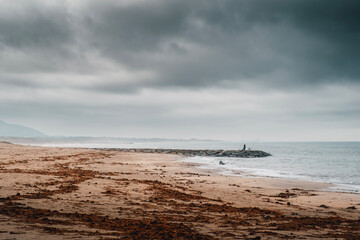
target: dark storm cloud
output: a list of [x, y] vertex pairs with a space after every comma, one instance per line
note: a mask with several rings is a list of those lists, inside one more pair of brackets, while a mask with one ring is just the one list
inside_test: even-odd
[[[360, 74], [358, 66], [360, 59], [360, 17], [358, 13], [360, 2], [353, 0], [319, 0], [315, 1], [305, 0], [265, 0], [179, 1], [156, 0], [152, 1], [88, 1], [80, 3], [67, 2], [63, 3], [37, 1], [31, 2], [25, 1], [3, 4], [0, 17], [0, 46], [3, 56], [1, 69], [8, 71], [29, 73], [60, 72], [73, 75], [74, 81], [84, 73], [107, 72], [107, 68], [97, 64], [95, 59], [99, 57], [111, 63], [113, 72], [117, 66], [135, 74], [139, 71], [153, 72], [152, 78], [144, 77], [141, 81], [133, 82], [129, 80], [123, 83], [124, 77], [108, 80], [106, 76], [97, 76], [102, 79], [86, 88], [102, 91], [132, 91], [136, 89], [156, 87], [205, 87], [232, 82], [261, 84], [264, 86], [285, 87], [294, 85], [319, 84], [337, 81], [358, 82]], [[22, 56], [17, 59], [6, 59], [13, 52], [26, 55], [26, 62]], [[88, 53], [95, 53], [90, 58]]]
[[257, 80], [263, 84], [288, 85], [283, 82], [300, 84], [335, 81], [358, 81], [360, 72], [357, 66], [360, 61], [359, 51], [360, 17], [357, 13], [360, 8], [360, 3], [356, 1], [312, 1], [308, 0], [296, 1], [232, 1], [150, 1], [126, 5], [115, 5], [109, 1], [88, 6], [85, 24], [92, 46], [100, 50], [102, 54], [132, 69], [151, 69], [157, 72], [159, 80], [155, 85], [164, 86], [204, 86], [216, 84], [224, 80], [240, 81]]
[[37, 1], [33, 2], [25, 1], [18, 1], [11, 3], [3, 3], [0, 18], [0, 39], [1, 43], [8, 47], [27, 50], [34, 48], [41, 49], [48, 48], [56, 48], [62, 45], [70, 44], [73, 35], [71, 31], [71, 22], [64, 6], [49, 6]]
[[159, 46], [163, 40], [181, 35], [186, 19], [186, 12], [190, 9], [186, 4], [168, 1], [145, 1], [140, 4], [132, 4], [128, 6], [117, 5], [108, 1], [104, 3], [97, 2], [93, 5], [89, 6], [89, 10], [85, 16], [84, 26], [93, 34], [94, 42], [98, 47], [108, 50], [107, 54], [126, 52], [130, 54], [138, 52], [155, 52], [160, 50]]

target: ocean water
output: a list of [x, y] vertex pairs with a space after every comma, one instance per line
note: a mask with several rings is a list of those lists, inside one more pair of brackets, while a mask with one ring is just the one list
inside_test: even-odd
[[[198, 157], [187, 158], [185, 161], [197, 163], [201, 164], [201, 168], [218, 169], [222, 174], [235, 175], [249, 177], [265, 177], [284, 178], [319, 182], [332, 183], [336, 185], [329, 190], [349, 192], [360, 193], [360, 142], [325, 142], [321, 143], [317, 142], [311, 143], [309, 142], [303, 143], [250, 143], [246, 145], [253, 149], [262, 150], [270, 153], [274, 156], [263, 158], [220, 158]], [[219, 160], [224, 161], [225, 165], [219, 165]]]
[[[269, 177], [294, 179], [319, 182], [331, 183], [336, 184], [334, 188], [329, 190], [360, 193], [360, 142], [291, 142], [287, 143], [283, 142], [279, 143], [271, 142], [264, 143], [258, 142], [247, 142], [247, 146], [254, 150], [262, 150], [270, 153], [274, 156], [263, 158], [235, 158], [195, 157], [183, 158], [182, 161], [197, 163], [203, 168], [219, 170], [221, 174], [233, 175], [244, 177]], [[82, 142], [74, 143], [68, 142], [64, 144], [56, 143], [46, 144], [39, 144], [45, 146], [78, 147], [96, 148], [94, 147], [115, 148], [157, 148], [192, 149], [241, 149], [244, 143], [238, 142], [212, 141], [153, 141], [111, 142]], [[224, 161], [225, 165], [219, 165], [219, 160]]]

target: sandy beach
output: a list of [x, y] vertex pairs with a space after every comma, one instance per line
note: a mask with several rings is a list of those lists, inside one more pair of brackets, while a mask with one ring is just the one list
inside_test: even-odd
[[0, 142], [0, 239], [237, 239], [360, 239], [360, 194], [341, 193], [324, 191], [331, 184], [264, 178], [246, 178], [223, 176], [216, 172], [197, 168], [196, 165], [180, 161], [181, 156], [167, 154], [147, 153], [130, 153], [111, 151], [84, 149], [23, 146]]

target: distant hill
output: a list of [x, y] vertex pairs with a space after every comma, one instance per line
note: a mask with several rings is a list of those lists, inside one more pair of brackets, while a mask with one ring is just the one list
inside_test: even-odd
[[0, 136], [3, 137], [45, 137], [47, 136], [43, 133], [39, 131], [25, 126], [14, 124], [10, 124], [0, 120]]

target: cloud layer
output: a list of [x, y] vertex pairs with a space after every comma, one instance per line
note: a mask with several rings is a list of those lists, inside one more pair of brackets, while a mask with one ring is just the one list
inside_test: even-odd
[[[50, 134], [140, 136], [224, 138], [229, 139], [256, 138], [268, 140], [309, 140], [315, 137], [321, 140], [329, 139], [332, 135], [323, 133], [334, 131], [345, 133], [331, 140], [356, 140], [356, 136], [348, 133], [359, 133], [360, 125], [357, 120], [360, 114], [358, 91], [360, 80], [360, 29], [359, 2], [350, 0], [339, 1], [331, 0], [310, 1], [260, 0], [192, 1], [188, 0], [76, 1], [1, 1], [0, 20], [0, 110], [3, 119], [20, 123], [27, 122]], [[306, 135], [302, 129], [308, 129]]]

